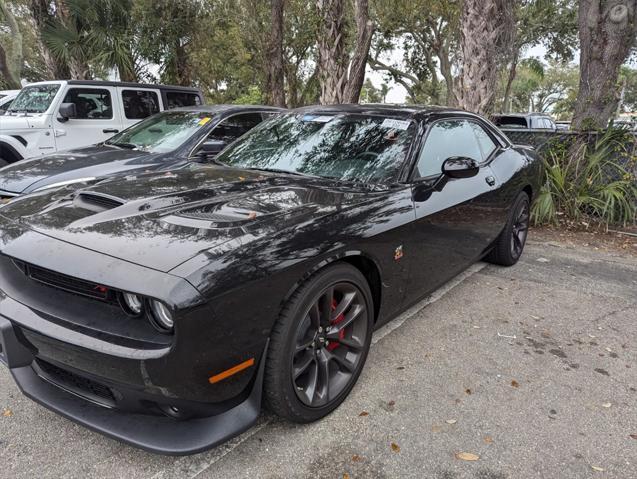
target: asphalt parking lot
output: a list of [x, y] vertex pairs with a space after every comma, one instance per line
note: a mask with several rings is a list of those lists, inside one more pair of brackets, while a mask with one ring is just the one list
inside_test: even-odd
[[504, 478], [637, 478], [637, 259], [589, 249], [571, 248], [559, 243], [530, 243], [520, 263], [511, 269], [478, 264], [376, 334], [364, 373], [349, 399], [334, 413], [319, 423], [302, 426], [288, 424], [266, 414], [252, 430], [222, 446], [200, 455], [180, 458], [160, 457], [130, 448], [82, 428], [43, 409], [21, 395], [5, 368], [0, 368], [0, 478], [73, 478], [77, 477], [166, 478], [261, 478], [318, 477], [325, 478], [386, 477], [499, 479]]

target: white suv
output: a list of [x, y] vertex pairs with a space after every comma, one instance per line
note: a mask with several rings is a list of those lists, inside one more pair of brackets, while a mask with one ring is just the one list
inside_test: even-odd
[[70, 80], [33, 83], [23, 88], [4, 115], [0, 116], [0, 166], [27, 158], [42, 156], [58, 151], [81, 147], [101, 142], [140, 120], [160, 111], [176, 107], [201, 105], [203, 98], [199, 89], [184, 87], [101, 81]]

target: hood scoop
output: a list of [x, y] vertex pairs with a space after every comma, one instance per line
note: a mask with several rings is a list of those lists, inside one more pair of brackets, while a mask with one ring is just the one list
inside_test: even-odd
[[73, 200], [74, 206], [97, 213], [116, 208], [123, 205], [123, 201], [115, 197], [106, 194], [90, 192], [92, 193], [81, 192]]

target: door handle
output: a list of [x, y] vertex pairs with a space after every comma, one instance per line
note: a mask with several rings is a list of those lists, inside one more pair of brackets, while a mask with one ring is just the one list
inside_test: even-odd
[[489, 176], [485, 178], [485, 182], [486, 181], [488, 185], [493, 186], [495, 185], [496, 181], [494, 177], [493, 176]]
[[120, 131], [117, 129], [102, 129], [103, 133], [117, 133]]

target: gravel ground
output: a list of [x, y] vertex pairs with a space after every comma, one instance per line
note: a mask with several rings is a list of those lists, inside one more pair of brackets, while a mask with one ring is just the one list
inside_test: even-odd
[[506, 269], [479, 263], [377, 333], [364, 373], [348, 400], [334, 413], [318, 423], [302, 426], [287, 424], [265, 413], [254, 428], [223, 446], [196, 456], [177, 458], [156, 456], [119, 444], [54, 415], [21, 395], [4, 367], [0, 369], [0, 478], [120, 477], [125, 478], [265, 478], [318, 477], [325, 478], [386, 477], [499, 479], [504, 478], [637, 478], [637, 259], [561, 243], [530, 243], [519, 265]]

